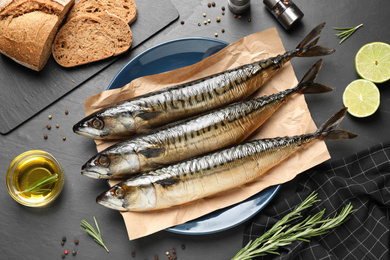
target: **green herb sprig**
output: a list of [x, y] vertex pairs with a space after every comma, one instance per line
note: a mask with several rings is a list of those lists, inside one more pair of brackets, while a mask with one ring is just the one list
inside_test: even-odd
[[309, 238], [311, 237], [325, 234], [334, 228], [342, 224], [348, 219], [348, 215], [354, 211], [353, 207], [350, 203], [344, 207], [337, 216], [337, 212], [334, 217], [323, 219], [325, 209], [312, 216], [308, 217], [301, 222], [293, 226], [287, 223], [302, 217], [301, 211], [312, 206], [316, 202], [320, 201], [317, 197], [317, 193], [312, 193], [298, 206], [291, 212], [278, 221], [271, 229], [255, 240], [251, 241], [236, 254], [231, 260], [249, 260], [255, 257], [262, 256], [269, 254], [274, 254], [279, 255], [278, 248], [288, 245], [297, 240], [309, 242]]
[[333, 27], [333, 29], [338, 31], [338, 33], [334, 35], [338, 37], [341, 39], [339, 43], [340, 44], [346, 40], [348, 38], [359, 28], [363, 26], [363, 24], [360, 24], [360, 25], [353, 27]]
[[37, 193], [42, 193], [46, 191], [50, 191], [52, 189], [48, 188], [44, 188], [46, 185], [54, 183], [58, 181], [58, 175], [56, 174], [52, 174], [52, 175], [43, 177], [29, 186], [24, 190], [19, 193], [26, 193], [30, 192]]
[[108, 253], [109, 253], [109, 251], [102, 239], [101, 234], [97, 221], [95, 217], [93, 217], [95, 223], [96, 229], [96, 231], [86, 220], [82, 220], [80, 226], [81, 224], [81, 229], [88, 233], [94, 240], [96, 242], [100, 245], [105, 248]]

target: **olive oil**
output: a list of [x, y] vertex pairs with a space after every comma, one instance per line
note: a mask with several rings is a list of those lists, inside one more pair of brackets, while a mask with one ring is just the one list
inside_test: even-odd
[[[62, 189], [64, 181], [62, 167], [54, 157], [49, 154], [42, 151], [29, 151], [18, 156], [10, 165], [7, 175], [7, 186], [10, 193], [13, 198], [22, 204], [29, 206], [42, 206], [48, 204], [58, 196]], [[42, 191], [26, 191], [30, 186], [44, 177], [48, 177], [56, 174], [58, 179], [56, 182], [44, 185], [45, 186], [39, 187], [45, 189]]]

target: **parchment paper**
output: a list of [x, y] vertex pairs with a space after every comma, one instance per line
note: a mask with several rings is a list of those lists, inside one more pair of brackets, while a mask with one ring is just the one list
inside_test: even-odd
[[[185, 222], [192, 220], [216, 210], [241, 202], [268, 187], [286, 182], [292, 179], [298, 174], [330, 158], [325, 143], [321, 141], [315, 141], [312, 145], [292, 156], [266, 174], [252, 182], [228, 191], [184, 205], [164, 210], [145, 212], [121, 212], [130, 239], [136, 239]], [[180, 83], [189, 81], [262, 59], [284, 53], [285, 49], [275, 28], [250, 35], [228, 46], [219, 52], [194, 65], [163, 73], [139, 78], [119, 89], [105, 91], [87, 99], [85, 103], [85, 111], [86, 115], [90, 114], [103, 107], [112, 103], [162, 88]], [[269, 120], [252, 135], [249, 139], [258, 139], [268, 137], [289, 136], [307, 133], [316, 131], [316, 127], [312, 119], [303, 95], [297, 95], [279, 109]], [[298, 82], [291, 64], [287, 63], [272, 79], [265, 84], [252, 97], [272, 94], [295, 86]], [[96, 148], [100, 151], [114, 143], [98, 141]], [[312, 64], [308, 63], [308, 70]], [[112, 186], [116, 182], [110, 182]]]

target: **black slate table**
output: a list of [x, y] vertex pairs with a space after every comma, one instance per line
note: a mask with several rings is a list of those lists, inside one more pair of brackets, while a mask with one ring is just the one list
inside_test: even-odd
[[[251, 1], [251, 10], [240, 18], [234, 18], [232, 13], [226, 8], [225, 15], [221, 14], [221, 6], [227, 7], [227, 0], [215, 0], [216, 7], [207, 7], [208, 1], [173, 0], [181, 18], [109, 66], [8, 134], [0, 136], [0, 169], [2, 181], [0, 183], [0, 259], [60, 259], [64, 250], [77, 250], [77, 256], [68, 255], [65, 259], [154, 259], [156, 254], [161, 259], [168, 259], [165, 252], [176, 248], [178, 259], [230, 259], [242, 246], [243, 229], [247, 223], [216, 234], [195, 236], [181, 235], [165, 231], [161, 231], [146, 237], [130, 241], [126, 232], [124, 223], [119, 213], [96, 204], [95, 199], [96, 195], [106, 188], [106, 183], [84, 177], [80, 173], [80, 166], [96, 152], [94, 143], [89, 139], [76, 135], [72, 131], [72, 127], [84, 114], [84, 100], [90, 96], [105, 90], [118, 71], [130, 60], [142, 51], [165, 41], [194, 36], [214, 38], [218, 32], [218, 39], [231, 43], [249, 34], [275, 27], [279, 34], [286, 49], [292, 48], [316, 25], [325, 21], [327, 25], [321, 35], [320, 44], [337, 49], [336, 53], [327, 57], [317, 80], [336, 89], [325, 98], [312, 96], [305, 97], [313, 118], [317, 125], [321, 124], [332, 112], [342, 107], [342, 94], [346, 86], [352, 81], [359, 78], [355, 70], [354, 59], [356, 53], [363, 44], [375, 41], [390, 42], [390, 27], [388, 21], [390, 2], [382, 0], [362, 1], [347, 0], [343, 1], [330, 0], [324, 1], [296, 0], [295, 2], [305, 15], [302, 21], [289, 31], [284, 30], [264, 6], [262, 1]], [[41, 209], [27, 208], [16, 203], [8, 194], [5, 183], [6, 171], [12, 160], [19, 154], [32, 149], [44, 150], [54, 155], [63, 166], [66, 176], [65, 188], [59, 198], [48, 207]], [[390, 112], [390, 83], [378, 84], [381, 94], [381, 104], [378, 111], [371, 117], [359, 119], [347, 115], [341, 126], [359, 134], [357, 139], [342, 143], [332, 142], [327, 143], [332, 158], [341, 158], [377, 143], [389, 140]], [[111, 252], [107, 253], [79, 228], [81, 219], [92, 221], [93, 215], [97, 218], [105, 241]], [[332, 27], [356, 26], [361, 23], [365, 25], [341, 45]], [[299, 79], [316, 58], [293, 60], [292, 64]], [[48, 130], [44, 127], [49, 123], [53, 126], [58, 123], [61, 127]], [[204, 27], [204, 12], [212, 22]], [[66, 236], [68, 240], [64, 246], [60, 245], [62, 236]], [[75, 247], [73, 243], [73, 238], [78, 238], [81, 243]], [[217, 16], [221, 17], [221, 23], [214, 22]], [[44, 141], [43, 134], [48, 134], [48, 139]], [[53, 115], [49, 122], [48, 115]], [[69, 110], [68, 116], [63, 112]]]

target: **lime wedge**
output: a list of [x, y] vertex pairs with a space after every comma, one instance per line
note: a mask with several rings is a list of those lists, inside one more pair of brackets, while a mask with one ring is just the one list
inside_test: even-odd
[[375, 83], [382, 83], [390, 79], [390, 45], [386, 43], [380, 42], [373, 42], [367, 44], [360, 48], [355, 57], [355, 65], [357, 73], [364, 79], [370, 80]]
[[353, 116], [363, 118], [361, 117], [366, 117], [372, 115], [378, 109], [380, 102], [380, 94], [379, 90], [375, 84], [370, 81], [362, 79], [358, 79], [350, 83], [346, 88], [343, 94], [343, 102], [346, 107], [348, 107], [348, 112]]

